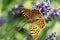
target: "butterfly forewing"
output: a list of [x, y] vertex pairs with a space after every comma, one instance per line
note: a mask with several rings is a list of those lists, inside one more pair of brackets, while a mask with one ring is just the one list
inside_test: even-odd
[[42, 15], [40, 11], [36, 9], [26, 9], [21, 7], [20, 10], [21, 13], [28, 19], [33, 19], [38, 17]]
[[20, 12], [21, 12], [23, 16], [26, 16], [24, 17], [28, 19], [30, 15], [28, 14], [30, 14], [30, 10], [29, 9], [21, 8], [20, 7]]
[[40, 11], [36, 9], [32, 9], [30, 13], [33, 14], [31, 16], [32, 18], [36, 18], [42, 15]]

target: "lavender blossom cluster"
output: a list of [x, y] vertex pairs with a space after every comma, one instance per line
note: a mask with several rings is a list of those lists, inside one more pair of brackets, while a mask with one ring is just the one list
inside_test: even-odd
[[47, 15], [47, 14], [50, 10], [51, 9], [50, 5], [50, 1], [49, 0], [47, 1], [48, 0], [43, 0], [43, 2], [41, 3], [37, 2], [36, 4], [36, 8], [37, 8], [41, 11], [43, 15]]
[[46, 38], [46, 40], [56, 40], [56, 32], [53, 33]]
[[16, 14], [18, 14], [16, 15], [20, 14], [20, 10], [19, 12], [20, 7], [23, 7], [23, 3], [21, 2], [20, 4], [16, 4], [12, 9], [12, 10], [8, 12], [9, 17], [10, 16]]
[[22, 3], [15, 5], [16, 6], [12, 9], [16, 14], [20, 14], [20, 10], [19, 12], [20, 7], [23, 7], [23, 3]]
[[48, 23], [50, 21], [54, 20], [55, 18], [56, 17], [60, 15], [60, 8], [56, 9], [58, 10], [54, 9], [53, 9], [51, 14], [46, 18], [45, 19], [46, 23]]

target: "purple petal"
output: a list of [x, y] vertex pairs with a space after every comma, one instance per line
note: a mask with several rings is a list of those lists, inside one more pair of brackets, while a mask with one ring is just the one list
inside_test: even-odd
[[[48, 35], [50, 36], [45, 39], [47, 40], [56, 40], [56, 32], [55, 32], [50, 35]], [[52, 36], [52, 34], [53, 34], [53, 35]]]
[[6, 23], [6, 21], [4, 17], [0, 16], [0, 26], [1, 26]]
[[16, 9], [20, 6], [18, 5], [19, 4], [15, 5], [15, 9]]

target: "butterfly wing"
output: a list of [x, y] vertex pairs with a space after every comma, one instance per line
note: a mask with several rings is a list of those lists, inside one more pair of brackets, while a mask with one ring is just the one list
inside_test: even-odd
[[42, 15], [42, 14], [39, 10], [35, 9], [32, 9], [30, 13], [31, 13], [31, 18], [34, 19], [35, 19]]
[[[44, 28], [45, 25], [44, 20], [45, 19], [37, 19], [39, 20], [35, 19], [42, 15], [42, 14], [39, 10], [35, 9], [26, 9], [22, 7], [21, 9], [20, 7], [20, 12], [21, 12], [24, 17], [25, 15], [25, 18], [29, 20], [28, 22], [30, 23], [30, 28], [31, 34], [33, 39], [36, 40], [38, 36], [39, 31], [43, 28]], [[31, 19], [32, 20], [30, 20], [30, 19]]]
[[38, 36], [39, 32], [43, 27], [44, 29], [45, 24], [44, 19], [40, 19], [32, 23], [30, 23], [30, 28], [31, 34], [33, 39], [36, 40]]
[[21, 6], [20, 11], [27, 19], [33, 19], [42, 15], [40, 11], [36, 9], [27, 9], [22, 7]]

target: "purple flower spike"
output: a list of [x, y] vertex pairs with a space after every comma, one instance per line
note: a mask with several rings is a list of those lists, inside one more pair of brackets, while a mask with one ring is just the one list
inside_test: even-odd
[[57, 11], [59, 12], [59, 16], [60, 14], [60, 9], [59, 7]]
[[[41, 4], [41, 11], [42, 11], [42, 14], [45, 14], [46, 16], [47, 12], [49, 12], [50, 9], [50, 5], [48, 4], [48, 2], [44, 2]], [[44, 11], [43, 11], [44, 10]], [[45, 13], [44, 13], [45, 12]]]
[[16, 9], [20, 9], [18, 8], [23, 7], [23, 3], [19, 3], [21, 4], [16, 4], [14, 8]]
[[16, 9], [20, 6], [18, 5], [19, 4], [15, 5], [15, 9]]
[[41, 8], [41, 4], [38, 2], [36, 2], [36, 6], [39, 10]]
[[60, 13], [60, 9], [58, 9], [59, 15]]
[[29, 33], [27, 37], [27, 40], [31, 40], [32, 38], [31, 34]]
[[52, 36], [56, 37], [56, 32], [55, 32], [51, 34], [54, 35]]
[[19, 3], [21, 4], [16, 4], [15, 7], [11, 10], [13, 11], [17, 14], [20, 14], [20, 10], [19, 12], [20, 7], [23, 7], [23, 3]]
[[56, 32], [53, 33], [46, 38], [46, 40], [56, 40]]
[[47, 2], [43, 2], [42, 5], [47, 6], [48, 6], [48, 3]]
[[0, 16], [0, 26], [1, 26], [6, 23], [6, 19], [5, 21], [4, 17]]
[[45, 22], [46, 21], [47, 24], [48, 22], [54, 20], [52, 19], [56, 19], [54, 18], [60, 15], [60, 9], [55, 9], [53, 8], [51, 9], [52, 13], [46, 18]]
[[53, 13], [49, 15], [52, 19], [55, 19], [55, 15]]
[[40, 4], [39, 2], [36, 3], [36, 7], [40, 10], [41, 10], [41, 11], [43, 15], [47, 15], [47, 11], [48, 13], [49, 11], [51, 8], [50, 9], [50, 5], [49, 1], [46, 0], [42, 0], [44, 1]]
[[54, 8], [53, 12], [55, 16], [59, 16], [60, 14], [59, 10], [60, 11], [58, 8], [57, 10], [55, 9]]

